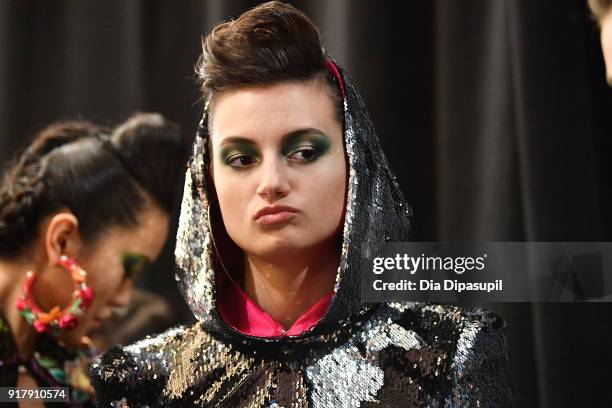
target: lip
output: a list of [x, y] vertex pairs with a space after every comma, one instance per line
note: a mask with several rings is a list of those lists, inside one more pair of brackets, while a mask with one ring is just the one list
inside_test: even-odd
[[295, 217], [298, 211], [298, 210], [292, 207], [288, 206], [270, 206], [259, 209], [255, 214], [254, 218], [258, 223], [266, 225], [275, 224], [285, 222]]

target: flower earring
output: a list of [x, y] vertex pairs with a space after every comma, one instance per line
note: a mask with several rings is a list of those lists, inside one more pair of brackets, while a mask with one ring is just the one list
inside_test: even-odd
[[58, 260], [57, 264], [67, 270], [71, 275], [73, 286], [72, 298], [69, 304], [63, 310], [60, 306], [56, 306], [46, 313], [39, 307], [34, 298], [33, 293], [33, 288], [36, 278], [36, 274], [31, 271], [27, 271], [27, 278], [24, 284], [24, 294], [18, 298], [16, 306], [26, 321], [34, 327], [37, 332], [52, 332], [56, 335], [59, 335], [60, 330], [70, 330], [76, 327], [79, 323], [79, 319], [92, 303], [94, 298], [94, 294], [93, 289], [86, 284], [87, 272], [79, 266], [75, 260], [63, 254]]

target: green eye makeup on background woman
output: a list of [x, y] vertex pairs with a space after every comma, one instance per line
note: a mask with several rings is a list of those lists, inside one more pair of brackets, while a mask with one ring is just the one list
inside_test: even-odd
[[145, 269], [151, 264], [150, 260], [146, 257], [142, 255], [128, 253], [123, 256], [123, 264], [125, 273], [125, 277], [130, 279], [134, 279]]

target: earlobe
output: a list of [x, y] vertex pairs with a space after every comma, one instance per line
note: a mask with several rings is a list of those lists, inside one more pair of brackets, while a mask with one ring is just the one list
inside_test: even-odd
[[78, 220], [74, 214], [68, 210], [52, 215], [48, 223], [44, 232], [45, 248], [49, 264], [56, 265], [61, 255], [66, 254], [74, 256], [73, 252], [77, 251], [81, 244], [78, 229]]

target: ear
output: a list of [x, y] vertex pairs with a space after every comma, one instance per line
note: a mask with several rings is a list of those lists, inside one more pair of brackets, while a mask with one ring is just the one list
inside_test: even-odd
[[81, 246], [81, 239], [78, 230], [78, 219], [71, 212], [66, 210], [52, 216], [44, 232], [45, 246], [46, 255], [50, 264], [56, 264], [61, 256], [68, 253], [73, 254], [79, 251]]

